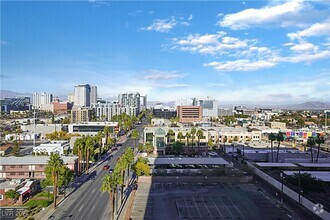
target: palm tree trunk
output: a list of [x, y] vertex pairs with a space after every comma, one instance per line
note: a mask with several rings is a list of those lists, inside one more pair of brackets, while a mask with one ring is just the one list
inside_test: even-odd
[[113, 192], [108, 193], [110, 194], [110, 204], [111, 216], [111, 220], [114, 220], [114, 205], [113, 196]]
[[316, 159], [316, 163], [318, 163], [319, 154], [320, 148], [320, 142], [318, 145], [317, 155]]
[[78, 150], [78, 175], [80, 175], [81, 171], [81, 153], [79, 148]]
[[57, 206], [56, 201], [57, 197], [56, 199], [57, 195], [57, 174], [58, 176], [57, 172], [55, 172], [53, 187], [54, 187], [53, 190], [53, 197], [54, 195], [53, 202], [53, 207], [56, 208], [56, 204]]
[[278, 144], [276, 158], [276, 162], [278, 162], [279, 150], [280, 146], [280, 142], [279, 140]]
[[311, 154], [311, 161], [313, 164], [313, 148], [311, 144], [310, 148]]
[[125, 180], [125, 172], [126, 171], [122, 170], [122, 175], [123, 181], [122, 179], [123, 183], [121, 185], [121, 205], [123, 202], [123, 195]]
[[86, 167], [87, 175], [89, 172], [88, 170], [89, 166], [89, 150], [87, 150], [86, 155]]
[[273, 141], [271, 141], [271, 153], [272, 163], [273, 161]]

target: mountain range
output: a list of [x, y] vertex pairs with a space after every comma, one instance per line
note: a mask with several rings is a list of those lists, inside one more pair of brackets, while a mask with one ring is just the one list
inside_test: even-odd
[[[307, 101], [307, 102], [295, 104], [284, 104], [280, 105], [276, 104], [251, 104], [243, 105], [248, 107], [249, 108], [256, 108], [254, 107], [263, 108], [283, 109], [294, 110], [315, 110], [330, 109], [330, 102], [312, 101]], [[0, 90], [0, 99], [8, 98], [23, 97], [32, 97], [32, 93], [17, 92], [13, 91], [5, 90]], [[152, 106], [158, 103], [162, 103], [165, 106], [174, 106], [176, 102], [172, 101], [168, 102], [156, 101], [148, 101], [148, 106]], [[242, 104], [229, 104], [231, 105], [226, 105], [226, 107], [231, 107], [236, 106]], [[66, 99], [66, 95], [60, 95], [62, 96], [57, 96], [61, 99]], [[220, 107], [224, 107], [220, 102]]]

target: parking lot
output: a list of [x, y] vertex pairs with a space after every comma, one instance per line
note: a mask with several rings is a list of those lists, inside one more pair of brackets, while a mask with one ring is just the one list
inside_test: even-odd
[[255, 185], [250, 183], [187, 183], [155, 182], [151, 183], [151, 178], [147, 179], [139, 180], [139, 186], [134, 203], [131, 219], [223, 219], [292, 219], [288, 211], [281, 207], [264, 192]]

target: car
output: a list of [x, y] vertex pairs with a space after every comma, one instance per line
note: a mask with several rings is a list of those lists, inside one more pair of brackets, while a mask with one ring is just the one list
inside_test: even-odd
[[109, 169], [109, 173], [112, 173], [114, 170], [115, 169]]
[[103, 168], [103, 170], [107, 170], [111, 167], [108, 165], [104, 165]]

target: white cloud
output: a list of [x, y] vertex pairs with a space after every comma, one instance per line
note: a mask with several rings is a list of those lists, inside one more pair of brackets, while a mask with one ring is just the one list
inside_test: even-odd
[[174, 27], [177, 25], [177, 22], [173, 16], [172, 18], [162, 19], [158, 19], [154, 20], [152, 24], [150, 26], [146, 27], [142, 27], [140, 30], [152, 31], [161, 32], [168, 32]]
[[223, 83], [207, 83], [207, 87], [221, 87], [226, 85]]
[[[290, 50], [294, 51], [295, 52], [310, 52], [308, 51], [314, 52], [318, 51], [318, 47], [311, 43], [303, 41], [299, 42], [299, 44], [292, 44], [292, 47], [291, 45]], [[288, 43], [287, 45], [289, 45]]]
[[188, 18], [188, 20], [192, 20], [193, 19], [193, 15], [190, 15]]
[[314, 62], [320, 60], [326, 59], [330, 57], [330, 51], [317, 51], [319, 52], [311, 53], [300, 53], [294, 54], [291, 56], [286, 57], [282, 57], [281, 56], [280, 61], [284, 62], [297, 63], [302, 62], [309, 63]]
[[153, 80], [164, 80], [175, 79], [182, 78], [188, 75], [189, 74], [181, 73], [182, 74], [175, 72], [177, 71], [168, 71], [152, 70], [148, 70], [144, 72], [148, 74], [148, 75], [145, 76], [144, 79]]
[[259, 60], [255, 61], [247, 60], [236, 60], [236, 61], [216, 62], [212, 62], [205, 64], [204, 65], [204, 66], [213, 67], [215, 70], [220, 71], [255, 71], [261, 69], [265, 69], [270, 68], [276, 65], [276, 62], [269, 61], [265, 60]]
[[291, 40], [298, 39], [302, 38], [302, 37], [321, 36], [323, 35], [328, 36], [330, 35], [330, 21], [329, 19], [321, 23], [316, 23], [305, 29], [304, 30], [293, 33], [289, 33], [288, 36]]
[[281, 4], [268, 6], [258, 9], [251, 8], [238, 12], [239, 13], [225, 15], [223, 19], [217, 23], [218, 25], [232, 29], [236, 30], [241, 29], [246, 29], [252, 26], [258, 26], [266, 24], [273, 24], [278, 23], [282, 26], [286, 26], [293, 22], [292, 18], [296, 16], [300, 12], [308, 8], [309, 4], [307, 4], [302, 0], [294, 0], [292, 1], [288, 1]]
[[183, 21], [185, 22], [181, 22], [180, 24], [185, 26], [189, 26], [191, 24], [189, 22]]
[[213, 55], [226, 53], [226, 51], [231, 50], [239, 49], [248, 47], [256, 42], [255, 40], [247, 40], [249, 39], [242, 40], [238, 38], [226, 36], [225, 37], [226, 33], [221, 31], [214, 34], [207, 34], [203, 35], [197, 34], [191, 34], [181, 39], [175, 38], [172, 39], [173, 46], [172, 49], [177, 49], [183, 51], [189, 51], [194, 53], [197, 52], [201, 54], [208, 54]]

